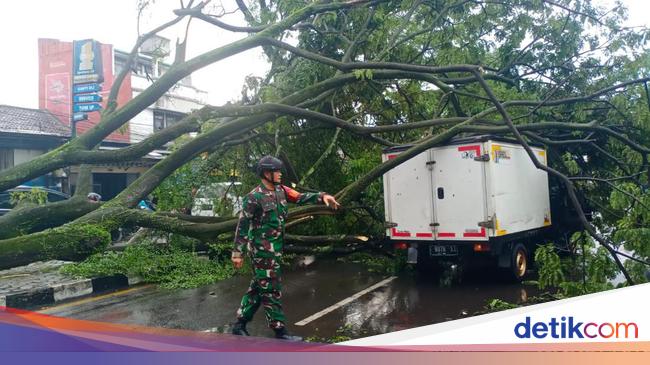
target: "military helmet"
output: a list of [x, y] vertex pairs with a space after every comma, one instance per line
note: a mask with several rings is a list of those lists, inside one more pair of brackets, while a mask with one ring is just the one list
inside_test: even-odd
[[101, 195], [94, 192], [89, 192], [91, 193], [87, 194], [87, 199], [88, 201], [97, 202], [101, 202], [102, 197], [101, 196]]
[[261, 158], [258, 163], [256, 171], [258, 176], [263, 178], [264, 171], [272, 171], [283, 170], [284, 166], [283, 162], [279, 159], [272, 156], [268, 155]]

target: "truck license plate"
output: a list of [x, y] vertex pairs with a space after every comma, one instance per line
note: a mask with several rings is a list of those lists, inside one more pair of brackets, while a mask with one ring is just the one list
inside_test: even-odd
[[431, 245], [430, 248], [430, 256], [457, 256], [458, 254], [457, 246], [455, 245]]

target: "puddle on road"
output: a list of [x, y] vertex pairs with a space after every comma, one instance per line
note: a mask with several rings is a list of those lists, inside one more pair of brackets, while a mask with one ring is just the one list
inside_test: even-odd
[[[483, 310], [490, 300], [497, 298], [507, 302], [521, 304], [526, 302], [531, 297], [539, 294], [537, 287], [507, 282], [498, 278], [498, 273], [487, 272], [473, 273], [461, 276], [453, 275], [405, 273], [389, 284], [373, 291], [300, 329], [300, 333], [306, 335], [311, 334], [324, 338], [340, 335], [356, 338], [413, 328], [472, 316]], [[330, 270], [336, 271], [335, 265], [324, 265], [318, 269], [320, 278], [327, 277]]]
[[378, 290], [359, 300], [347, 307], [342, 314], [342, 325], [349, 330], [351, 336], [360, 337], [407, 329], [472, 316], [477, 312], [482, 311], [490, 300], [496, 298], [513, 303], [525, 303], [529, 297], [537, 293], [536, 289], [517, 284], [464, 283], [445, 287], [417, 278], [402, 276], [382, 290]]

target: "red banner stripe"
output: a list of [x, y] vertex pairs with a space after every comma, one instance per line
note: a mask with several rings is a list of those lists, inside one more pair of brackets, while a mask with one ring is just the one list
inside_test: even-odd
[[439, 232], [438, 235], [438, 237], [456, 237], [456, 233], [446, 232]]
[[475, 151], [477, 157], [481, 155], [481, 146], [479, 145], [470, 145], [468, 146], [464, 146], [458, 147], [458, 151], [460, 152], [467, 151]]
[[463, 234], [464, 237], [485, 237], [486, 235], [486, 231], [484, 227], [482, 227], [480, 232], [476, 233], [472, 232], [466, 233]]
[[392, 228], [392, 236], [397, 237], [411, 237], [411, 236], [410, 232], [402, 232], [398, 231], [394, 228]]
[[416, 233], [416, 237], [433, 237], [433, 234], [431, 233]]

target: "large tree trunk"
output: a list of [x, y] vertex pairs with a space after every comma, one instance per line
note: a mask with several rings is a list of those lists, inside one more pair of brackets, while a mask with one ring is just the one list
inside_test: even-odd
[[38, 206], [27, 206], [14, 209], [6, 215], [0, 217], [0, 240], [36, 232], [42, 231], [46, 229], [60, 226], [76, 219], [98, 208], [100, 204], [88, 202], [85, 198], [79, 198]]
[[68, 260], [80, 260], [95, 252], [103, 251], [110, 242], [110, 233], [98, 225], [86, 224], [72, 224], [29, 235], [16, 237], [3, 241], [0, 245], [0, 269], [4, 269], [27, 264], [35, 261], [55, 259]]

